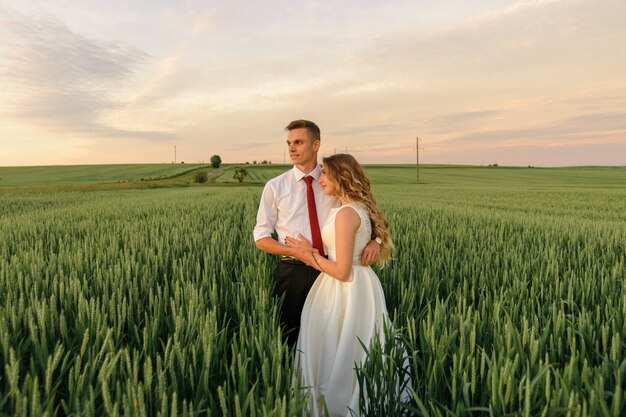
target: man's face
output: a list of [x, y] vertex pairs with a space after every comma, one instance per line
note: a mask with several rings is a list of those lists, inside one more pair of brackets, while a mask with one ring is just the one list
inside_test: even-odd
[[313, 135], [305, 128], [296, 128], [298, 129], [293, 129], [288, 132], [287, 142], [290, 158], [295, 165], [305, 165], [313, 162], [317, 162], [317, 154], [320, 144], [320, 140], [314, 140]]

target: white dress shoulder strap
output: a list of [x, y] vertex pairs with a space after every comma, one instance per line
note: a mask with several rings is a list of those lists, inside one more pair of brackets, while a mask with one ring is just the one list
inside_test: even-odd
[[362, 208], [357, 204], [355, 203], [348, 203], [341, 205], [337, 210], [337, 212], [347, 207], [351, 207], [362, 219], [363, 215]]
[[364, 207], [358, 203], [347, 203], [341, 206], [340, 206], [337, 212], [345, 207], [351, 207], [359, 216], [361, 220], [361, 224], [358, 229], [360, 229], [364, 227], [367, 231], [368, 234], [371, 233], [371, 224], [370, 220], [369, 215]]

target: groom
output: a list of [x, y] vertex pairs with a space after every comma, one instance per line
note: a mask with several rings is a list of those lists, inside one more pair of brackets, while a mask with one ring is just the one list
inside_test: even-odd
[[[268, 181], [264, 188], [259, 206], [254, 234], [256, 246], [267, 253], [280, 256], [280, 261], [274, 273], [275, 289], [275, 297], [284, 297], [281, 307], [281, 323], [284, 328], [286, 340], [290, 346], [295, 346], [297, 341], [301, 314], [307, 294], [319, 274], [317, 270], [294, 257], [294, 250], [285, 243], [286, 238], [301, 235], [315, 246], [320, 246], [320, 253], [324, 252], [319, 234], [332, 208], [339, 206], [339, 199], [325, 194], [317, 181], [321, 173], [321, 169], [317, 162], [317, 158], [321, 140], [320, 129], [315, 123], [307, 120], [294, 120], [284, 129], [288, 132], [287, 143], [290, 157], [294, 165], [292, 169]], [[380, 249], [380, 245], [372, 239], [364, 250], [361, 261], [362, 265], [370, 265], [377, 259]], [[278, 241], [272, 237], [273, 232], [277, 233]]]

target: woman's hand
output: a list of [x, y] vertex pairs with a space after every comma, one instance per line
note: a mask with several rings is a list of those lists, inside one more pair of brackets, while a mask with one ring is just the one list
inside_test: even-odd
[[319, 254], [318, 250], [314, 248], [296, 248], [295, 251], [294, 257], [305, 263], [307, 265], [313, 267], [318, 270], [320, 270], [318, 263], [314, 257], [315, 254]]
[[305, 238], [301, 235], [296, 236], [298, 237], [286, 237], [285, 241], [287, 245], [288, 246], [294, 248], [300, 249], [300, 248], [304, 249], [308, 249], [309, 251], [313, 250], [312, 244]]
[[285, 241], [288, 246], [295, 249], [294, 257], [300, 260], [309, 266], [321, 271], [318, 261], [316, 261], [314, 255], [319, 253], [318, 249], [312, 247], [312, 244], [306, 239], [300, 235], [297, 238], [287, 237]]
[[307, 250], [306, 254], [307, 264], [308, 265], [321, 272], [322, 272], [322, 270], [318, 260], [317, 259], [321, 258], [321, 255], [319, 255], [319, 251], [317, 249], [313, 248], [312, 250]]

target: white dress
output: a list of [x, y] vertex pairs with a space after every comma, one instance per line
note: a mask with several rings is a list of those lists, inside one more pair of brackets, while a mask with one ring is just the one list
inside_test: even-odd
[[359, 386], [354, 369], [356, 364], [362, 363], [366, 356], [359, 339], [367, 346], [374, 337], [383, 338], [383, 325], [388, 316], [382, 287], [377, 276], [371, 268], [360, 265], [361, 255], [371, 236], [371, 225], [369, 217], [364, 208], [357, 204], [348, 204], [332, 210], [328, 219], [321, 231], [323, 240], [329, 259], [336, 260], [335, 229], [335, 217], [339, 210], [354, 209], [361, 217], [361, 223], [356, 233], [352, 272], [348, 281], [342, 282], [322, 272], [312, 287], [306, 299], [301, 318], [301, 325], [297, 346], [298, 367], [301, 373], [301, 383], [303, 387], [310, 389], [311, 398], [310, 407], [315, 417], [322, 415], [325, 402], [331, 417], [359, 415]]

